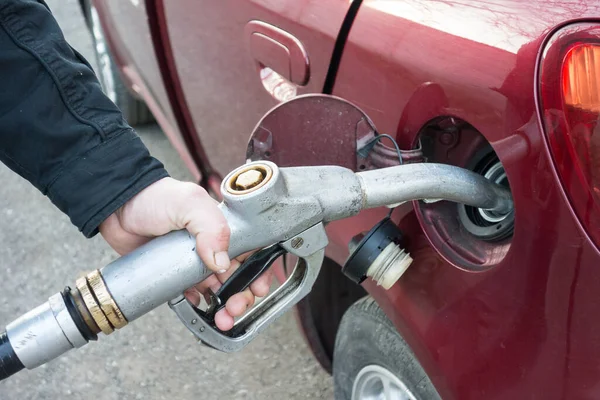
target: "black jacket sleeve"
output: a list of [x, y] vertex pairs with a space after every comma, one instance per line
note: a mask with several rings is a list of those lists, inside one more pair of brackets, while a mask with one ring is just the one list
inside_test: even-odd
[[152, 157], [140, 139], [126, 122], [118, 108], [104, 95], [92, 69], [85, 59], [68, 45], [55, 19], [42, 1], [30, 0], [1, 0], [0, 5], [0, 160], [34, 185], [65, 213], [86, 237], [90, 237], [97, 233], [100, 223], [142, 189], [168, 175], [161, 163]]

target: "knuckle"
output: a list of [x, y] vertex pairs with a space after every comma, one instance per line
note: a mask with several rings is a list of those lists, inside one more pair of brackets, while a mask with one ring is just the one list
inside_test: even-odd
[[230, 236], [230, 228], [226, 222], [224, 222], [217, 225], [217, 237], [219, 241], [228, 241]]
[[203, 198], [207, 196], [208, 196], [208, 194], [204, 188], [197, 184], [190, 182], [184, 182], [182, 188], [182, 190], [187, 197], [194, 198]]
[[[212, 225], [208, 224], [199, 232], [196, 238], [199, 246], [204, 247], [210, 247], [210, 244], [211, 243], [227, 243], [230, 238], [230, 230], [228, 225], [224, 223], [218, 223]], [[211, 242], [206, 244], [207, 239]]]

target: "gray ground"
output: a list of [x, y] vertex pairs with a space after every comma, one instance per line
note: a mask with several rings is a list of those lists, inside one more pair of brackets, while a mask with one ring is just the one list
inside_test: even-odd
[[[332, 380], [313, 359], [298, 330], [292, 314], [285, 316], [241, 353], [226, 355], [204, 348], [197, 344], [171, 311], [165, 305], [122, 330], [65, 356], [33, 371], [24, 371], [0, 384], [0, 400], [51, 399], [69, 398], [103, 400], [116, 399], [276, 399], [332, 398]], [[0, 321], [1, 326], [42, 302], [86, 271], [102, 266], [117, 256], [99, 237], [87, 241], [50, 202], [25, 181], [0, 164]], [[92, 46], [74, 0], [47, 0], [72, 45], [92, 61]], [[189, 179], [189, 174], [159, 128], [152, 126], [138, 130], [153, 154], [163, 161], [173, 176], [182, 179]]]

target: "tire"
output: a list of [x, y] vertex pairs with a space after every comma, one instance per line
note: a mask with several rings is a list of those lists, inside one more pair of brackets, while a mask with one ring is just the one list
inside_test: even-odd
[[94, 48], [94, 52], [98, 67], [96, 73], [105, 94], [119, 107], [128, 123], [133, 126], [149, 123], [154, 121], [153, 116], [144, 102], [135, 97], [129, 92], [120, 75], [118, 68], [114, 62], [106, 41], [104, 32], [101, 26], [96, 8], [92, 5], [90, 0], [84, 0], [82, 3], [83, 12], [90, 31]]
[[[336, 400], [394, 399], [427, 400], [441, 399], [439, 395], [425, 372], [411, 350], [381, 309], [371, 297], [365, 297], [352, 305], [344, 314], [336, 338], [333, 363], [333, 372]], [[388, 389], [383, 389], [386, 381]]]

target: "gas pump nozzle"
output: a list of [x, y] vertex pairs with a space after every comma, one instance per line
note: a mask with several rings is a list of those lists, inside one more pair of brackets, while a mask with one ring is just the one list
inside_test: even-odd
[[[361, 210], [420, 199], [444, 199], [502, 213], [512, 210], [512, 200], [508, 190], [470, 171], [453, 166], [427, 163], [402, 165], [357, 173], [342, 167], [328, 166], [280, 168], [268, 161], [257, 161], [237, 168], [224, 179], [221, 188], [223, 199], [220, 207], [231, 229], [229, 256], [234, 257], [254, 249], [267, 249], [250, 258], [223, 286], [206, 311], [199, 310], [182, 296], [185, 289], [207, 278], [212, 272], [202, 264], [195, 250], [195, 239], [185, 231], [177, 231], [155, 239], [127, 255], [77, 281], [75, 286], [53, 296], [45, 303], [7, 325], [5, 334], [0, 335], [0, 378], [6, 378], [24, 367], [32, 369], [96, 338], [98, 333], [109, 334], [135, 320], [160, 305], [167, 302], [190, 331], [203, 342], [216, 349], [228, 352], [240, 350], [283, 313], [292, 307], [310, 291], [318, 275], [328, 242], [324, 224], [358, 214]], [[289, 252], [300, 259], [287, 281], [235, 323], [231, 332], [221, 332], [214, 325], [212, 318], [217, 309], [224, 304], [228, 296], [250, 284], [277, 256]]]

